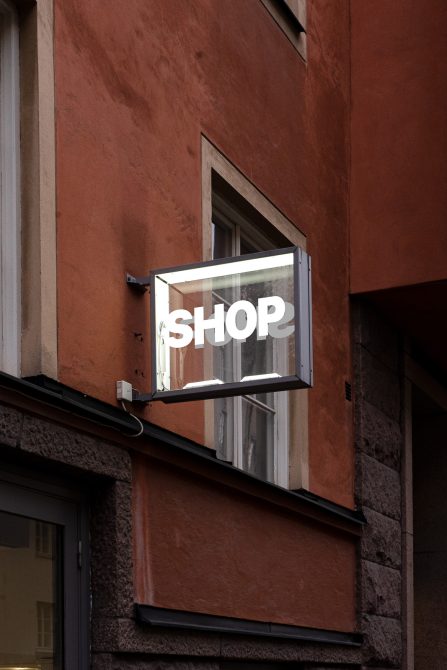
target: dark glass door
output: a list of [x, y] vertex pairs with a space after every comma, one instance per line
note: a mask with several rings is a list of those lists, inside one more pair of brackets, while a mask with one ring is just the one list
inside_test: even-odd
[[87, 634], [88, 610], [84, 609], [88, 594], [87, 572], [80, 559], [81, 541], [86, 536], [84, 509], [81, 501], [58, 485], [47, 485], [16, 475], [1, 473], [0, 478], [0, 670], [81, 670], [88, 667], [88, 653]]
[[0, 668], [30, 668], [42, 670], [62, 670], [63, 633], [62, 618], [63, 587], [62, 580], [62, 561], [63, 531], [62, 526], [4, 512], [0, 512]]

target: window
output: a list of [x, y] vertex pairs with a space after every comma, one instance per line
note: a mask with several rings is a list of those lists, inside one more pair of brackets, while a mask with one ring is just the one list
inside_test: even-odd
[[53, 612], [53, 603], [41, 602], [37, 602], [37, 648], [40, 650], [53, 653], [53, 631], [54, 627]]
[[304, 60], [306, 59], [306, 13], [306, 0], [260, 0], [283, 32]]
[[[260, 394], [205, 401], [205, 426], [206, 444], [215, 450], [218, 457], [254, 475], [287, 488], [308, 488], [308, 392], [303, 390]], [[293, 246], [306, 247], [306, 240], [302, 233], [271, 204], [206, 138], [202, 138], [202, 192], [203, 258], [208, 260], [265, 250]], [[225, 356], [225, 347], [216, 348], [215, 355], [221, 358], [213, 363], [225, 379], [225, 365], [240, 365], [242, 374], [250, 374], [250, 366], [256, 366], [256, 356], [282, 357], [288, 353], [281, 350], [281, 340], [268, 352], [259, 341], [247, 357]]]
[[285, 6], [285, 11], [288, 11], [293, 18], [297, 21], [302, 30], [305, 30], [306, 20], [306, 0], [279, 0], [280, 4]]
[[[288, 485], [287, 445], [288, 441], [288, 394], [283, 392], [239, 396], [219, 399], [214, 402], [215, 445], [218, 456], [226, 460], [232, 460], [237, 467], [264, 479], [284, 486]], [[229, 205], [217, 192], [213, 192], [212, 234], [214, 259], [240, 255], [277, 248], [279, 246], [291, 246], [290, 242], [274, 235], [273, 229], [271, 237], [258, 230], [254, 224]], [[244, 357], [226, 355], [227, 348], [235, 344], [230, 343], [224, 347], [216, 348], [216, 355], [222, 360], [216, 361], [217, 378], [225, 378], [224, 368], [229, 364], [238, 365], [242, 372], [238, 374], [238, 378], [255, 373], [258, 367], [256, 363], [258, 358], [285, 356], [287, 352], [267, 350], [265, 344], [256, 340]], [[244, 299], [243, 286], [240, 295], [232, 297], [237, 299]], [[282, 340], [276, 340], [280, 347]]]
[[1, 245], [0, 254], [0, 292], [1, 296], [0, 319], [0, 326], [2, 342], [0, 357], [0, 369], [14, 375], [18, 375], [20, 370], [20, 248], [19, 207], [19, 52], [18, 23], [15, 9], [9, 0], [0, 0], [0, 114], [1, 178], [0, 213]]

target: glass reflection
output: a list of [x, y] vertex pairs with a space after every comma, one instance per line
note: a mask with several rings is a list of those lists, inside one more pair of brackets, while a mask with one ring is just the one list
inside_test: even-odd
[[[194, 387], [206, 381], [240, 382], [244, 377], [265, 375], [270, 376], [287, 376], [293, 374], [295, 369], [295, 317], [293, 309], [294, 283], [293, 265], [286, 265], [282, 267], [272, 267], [262, 272], [246, 272], [239, 274], [168, 284], [161, 280], [156, 279], [157, 385], [158, 390], [175, 390]], [[290, 254], [284, 254], [281, 258], [286, 259]], [[179, 271], [184, 274], [191, 271]]]
[[273, 402], [273, 394], [259, 394], [253, 397], [245, 396], [242, 399], [243, 452], [243, 470], [271, 482], [273, 478], [273, 451], [270, 447], [273, 443], [273, 434], [275, 415], [275, 410], [266, 403]]
[[0, 511], [0, 670], [26, 669], [39, 670], [62, 670], [61, 653], [62, 641], [60, 607], [60, 586], [61, 558], [59, 546], [60, 542], [60, 531], [56, 525]]

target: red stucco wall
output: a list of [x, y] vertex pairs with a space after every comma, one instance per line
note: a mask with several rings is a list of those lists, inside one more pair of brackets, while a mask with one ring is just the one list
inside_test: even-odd
[[[127, 379], [140, 389], [149, 388], [148, 311], [144, 299], [131, 294], [124, 281], [126, 271], [142, 275], [152, 268], [201, 260], [201, 187], [200, 138], [203, 133], [306, 234], [313, 264], [315, 387], [310, 394], [310, 473], [312, 490], [341, 503], [352, 505], [353, 463], [351, 432], [351, 406], [344, 398], [344, 381], [350, 378], [347, 252], [347, 148], [349, 74], [349, 20], [347, 3], [341, 0], [309, 2], [308, 64], [304, 63], [259, 0], [196, 0], [190, 4], [173, 0], [91, 2], [87, 0], [56, 0], [55, 37], [57, 132], [58, 347], [60, 381], [114, 404], [116, 379]], [[201, 408], [186, 406], [165, 407], [155, 404], [144, 413], [146, 418], [202, 442]]]
[[134, 482], [135, 552], [137, 568], [135, 572], [136, 601], [163, 607], [257, 620], [291, 624], [351, 632], [355, 627], [355, 588], [356, 538], [246, 494], [171, 466], [142, 456], [134, 461], [133, 478]]
[[447, 279], [447, 160], [447, 135], [445, 128], [447, 113], [447, 3], [443, 0], [427, 0], [415, 2], [396, 2], [392, 0], [353, 0], [351, 4], [352, 42], [352, 154], [351, 209], [351, 286], [354, 293]]

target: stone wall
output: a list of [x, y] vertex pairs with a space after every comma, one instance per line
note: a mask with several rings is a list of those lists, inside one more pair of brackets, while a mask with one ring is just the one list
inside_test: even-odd
[[133, 608], [132, 511], [132, 486], [131, 457], [124, 444], [96, 437], [86, 431], [64, 424], [59, 412], [52, 419], [38, 415], [37, 403], [33, 402], [33, 413], [11, 403], [0, 403], [0, 463], [11, 463], [27, 472], [47, 471], [56, 482], [68, 479], [73, 487], [90, 494], [90, 549], [91, 617], [90, 643], [92, 667], [96, 670], [169, 670], [279, 670], [289, 664], [300, 670], [359, 670], [361, 658], [361, 647], [341, 644], [258, 637], [252, 635], [186, 630], [141, 625], [135, 620]]
[[400, 668], [402, 661], [402, 573], [401, 510], [401, 461], [403, 442], [401, 407], [403, 408], [400, 363], [400, 345], [398, 333], [382, 319], [375, 309], [365, 302], [357, 301], [353, 303], [353, 349], [356, 465], [356, 503], [363, 510], [368, 522], [361, 541], [358, 582], [358, 601], [361, 630], [364, 636], [363, 655], [363, 667], [378, 670], [385, 668]]

